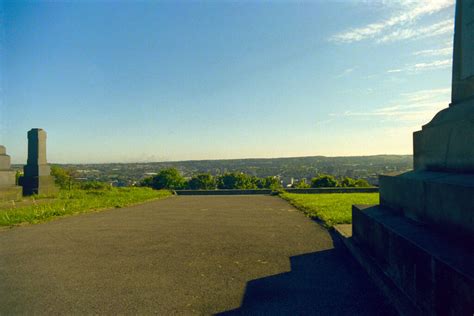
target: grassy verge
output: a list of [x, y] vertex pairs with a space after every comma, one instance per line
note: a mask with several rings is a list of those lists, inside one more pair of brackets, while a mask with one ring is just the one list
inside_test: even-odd
[[350, 224], [352, 221], [352, 205], [357, 204], [379, 204], [379, 193], [343, 193], [321, 194], [298, 194], [284, 193], [279, 196], [286, 200], [309, 216], [321, 220], [326, 227], [331, 227], [337, 224]]
[[43, 201], [37, 200], [33, 197], [28, 205], [21, 205], [21, 202], [18, 207], [13, 206], [9, 208], [0, 210], [0, 226], [11, 226], [26, 223], [36, 223], [45, 221], [56, 217], [94, 211], [103, 209], [124, 207], [146, 201], [163, 198], [170, 196], [172, 192], [166, 191], [158, 191], [147, 188], [111, 188], [106, 190], [81, 190], [77, 189], [60, 191], [57, 197]]

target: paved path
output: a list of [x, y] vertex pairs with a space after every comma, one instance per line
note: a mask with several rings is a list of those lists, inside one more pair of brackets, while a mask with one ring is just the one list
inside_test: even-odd
[[0, 232], [0, 314], [36, 313], [43, 314], [118, 314], [208, 314], [224, 312], [228, 314], [333, 314], [390, 315], [393, 311], [367, 278], [367, 276], [342, 247], [334, 243], [327, 231], [279, 198], [266, 196], [186, 196], [166, 199], [137, 206], [65, 218], [43, 224], [20, 227]]

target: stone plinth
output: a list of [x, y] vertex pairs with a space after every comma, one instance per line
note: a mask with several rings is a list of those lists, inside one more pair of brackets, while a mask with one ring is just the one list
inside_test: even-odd
[[471, 315], [474, 310], [474, 250], [472, 244], [466, 244], [459, 240], [447, 238], [445, 233], [432, 230], [429, 226], [411, 220], [386, 208], [375, 206], [369, 207], [353, 206], [352, 218], [353, 224], [353, 237], [365, 254], [374, 260], [386, 276], [406, 295], [420, 315]]
[[474, 146], [472, 146], [474, 138], [474, 100], [469, 100], [455, 105], [451, 104], [450, 107], [438, 113], [432, 121], [423, 127], [421, 131], [415, 132], [413, 137], [414, 151], [414, 169], [419, 170], [444, 171], [457, 172], [474, 172]]
[[395, 176], [380, 176], [380, 206], [368, 208], [353, 207], [353, 239], [377, 264], [394, 283], [412, 302], [423, 315], [472, 315], [474, 311], [474, 140], [474, 0], [457, 0], [453, 62], [452, 101], [448, 108], [439, 113], [419, 131], [414, 133], [414, 171]]
[[11, 170], [10, 157], [6, 154], [6, 150], [4, 146], [0, 146], [0, 201], [11, 200], [17, 200], [21, 198], [21, 193], [22, 191], [20, 186], [16, 186], [16, 171]]
[[408, 218], [431, 225], [435, 229], [448, 233], [459, 234], [463, 234], [467, 236], [474, 236], [474, 174], [460, 174], [445, 172], [414, 171], [396, 176], [380, 176], [380, 205], [395, 211], [398, 211]]
[[48, 195], [56, 193], [58, 189], [55, 185], [53, 177], [50, 174], [50, 168], [47, 163], [46, 154], [46, 132], [41, 129], [33, 129], [28, 132], [28, 157], [27, 164], [24, 168], [24, 176], [22, 181], [23, 191], [23, 195], [42, 194]]

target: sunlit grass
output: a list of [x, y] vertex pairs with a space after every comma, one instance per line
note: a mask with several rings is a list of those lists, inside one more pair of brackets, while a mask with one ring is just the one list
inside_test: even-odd
[[26, 206], [12, 207], [0, 210], [0, 226], [11, 226], [26, 223], [36, 223], [45, 221], [56, 217], [94, 211], [111, 208], [119, 208], [135, 204], [146, 201], [163, 198], [170, 196], [171, 192], [164, 190], [159, 191], [148, 188], [112, 188], [105, 190], [81, 190], [77, 189], [71, 190], [61, 190], [57, 196], [47, 201], [43, 201], [32, 198], [30, 205]]
[[321, 220], [326, 227], [331, 227], [337, 224], [350, 224], [352, 221], [352, 205], [357, 204], [379, 204], [379, 193], [342, 193], [320, 194], [298, 194], [284, 193], [280, 196], [309, 216]]

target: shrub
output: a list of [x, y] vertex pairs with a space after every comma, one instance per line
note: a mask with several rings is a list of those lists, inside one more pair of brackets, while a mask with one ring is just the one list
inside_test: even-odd
[[312, 179], [312, 186], [313, 188], [330, 187], [336, 187], [338, 184], [338, 182], [333, 176], [329, 175], [320, 175]]
[[227, 173], [217, 178], [217, 187], [220, 189], [258, 189], [257, 185], [252, 177], [248, 175], [241, 173]]
[[162, 169], [157, 175], [150, 178], [147, 178], [142, 181], [141, 185], [151, 187], [158, 190], [163, 189], [169, 189], [173, 190], [182, 189], [185, 187], [186, 182], [184, 178], [177, 169], [174, 168]]
[[371, 186], [367, 180], [363, 179], [359, 179], [355, 181], [355, 186], [358, 187], [371, 187]]
[[79, 183], [79, 188], [85, 190], [107, 190], [111, 188], [111, 186], [107, 183], [96, 181], [86, 181], [88, 182], [83, 182]]
[[194, 190], [212, 190], [216, 189], [216, 182], [213, 176], [209, 174], [198, 174], [190, 179], [188, 183], [188, 188]]

